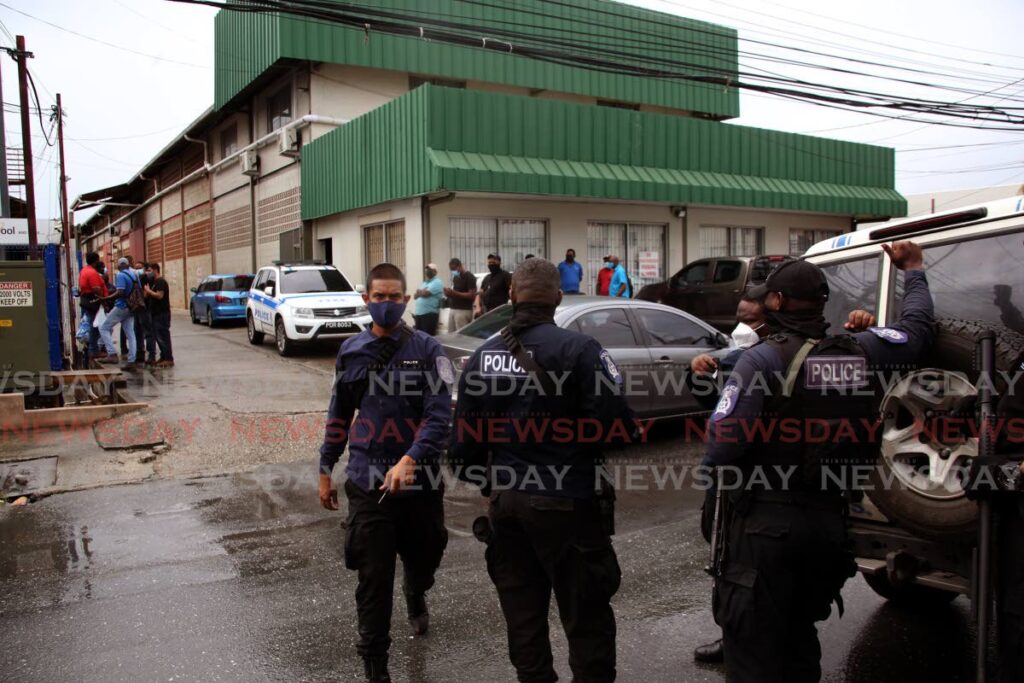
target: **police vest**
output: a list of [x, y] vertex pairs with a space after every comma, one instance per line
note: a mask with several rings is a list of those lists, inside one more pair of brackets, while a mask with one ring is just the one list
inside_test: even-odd
[[[746, 466], [767, 466], [766, 471], [778, 471], [773, 465], [788, 471], [796, 468], [795, 474], [787, 479], [790, 489], [812, 492], [849, 490], [856, 479], [858, 468], [874, 462], [878, 453], [878, 418], [879, 394], [877, 382], [869, 371], [867, 354], [854, 337], [847, 335], [830, 336], [820, 340], [777, 334], [762, 342], [776, 347], [782, 353], [786, 370], [783, 375], [766, 379], [770, 395], [766, 397], [761, 417], [764, 429], [770, 429], [766, 444], [744, 457]], [[771, 486], [776, 482], [770, 474], [767, 478]]]

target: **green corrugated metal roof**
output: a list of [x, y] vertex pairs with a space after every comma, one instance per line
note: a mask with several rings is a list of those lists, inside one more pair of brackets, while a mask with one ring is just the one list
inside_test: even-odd
[[306, 220], [404, 197], [440, 191], [473, 191], [753, 207], [875, 217], [904, 215], [907, 203], [894, 189], [894, 154], [892, 149], [674, 116], [628, 111], [483, 92], [424, 86], [319, 138], [302, 149], [302, 215]]
[[736, 30], [606, 0], [570, 0], [560, 3], [526, 0], [506, 4], [486, 2], [472, 3], [455, 0], [376, 0], [373, 7], [412, 16], [423, 15], [481, 27], [480, 36], [494, 38], [506, 31], [517, 31], [529, 37], [512, 39], [512, 52], [501, 52], [383, 34], [300, 17], [221, 10], [215, 19], [215, 107], [221, 108], [279, 59], [289, 58], [403, 71], [427, 76], [473, 80], [683, 109], [728, 118], [740, 115], [737, 89], [691, 82], [614, 74], [531, 59], [514, 54], [516, 41], [536, 40], [554, 49], [568, 50], [557, 41], [597, 45], [607, 52], [616, 51], [681, 62], [680, 70], [699, 75], [714, 75], [735, 80], [738, 67]]

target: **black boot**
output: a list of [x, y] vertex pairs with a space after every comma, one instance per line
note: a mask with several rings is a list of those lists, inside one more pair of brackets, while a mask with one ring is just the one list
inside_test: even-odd
[[421, 636], [426, 634], [429, 628], [429, 614], [424, 594], [406, 594], [408, 620], [415, 636]]
[[389, 674], [387, 666], [388, 659], [387, 655], [380, 657], [364, 657], [364, 670], [368, 683], [391, 683], [392, 680]]
[[724, 657], [723, 640], [719, 639], [714, 642], [699, 646], [694, 651], [694, 659], [696, 662], [709, 663], [719, 663], [724, 662]]

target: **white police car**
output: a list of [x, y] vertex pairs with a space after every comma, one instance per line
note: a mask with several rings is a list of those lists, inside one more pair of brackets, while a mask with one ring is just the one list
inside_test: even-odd
[[249, 293], [246, 314], [248, 338], [252, 345], [262, 344], [265, 334], [273, 334], [278, 351], [284, 357], [295, 352], [298, 344], [326, 338], [342, 338], [356, 334], [371, 326], [371, 320], [359, 290], [335, 266], [309, 262], [289, 263], [276, 261], [258, 270]]

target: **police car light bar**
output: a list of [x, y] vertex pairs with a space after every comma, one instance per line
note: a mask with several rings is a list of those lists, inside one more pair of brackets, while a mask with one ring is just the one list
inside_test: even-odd
[[977, 208], [934, 216], [875, 230], [869, 233], [869, 240], [887, 239], [924, 230], [943, 227], [986, 218], [988, 214], [988, 209], [984, 207]]

